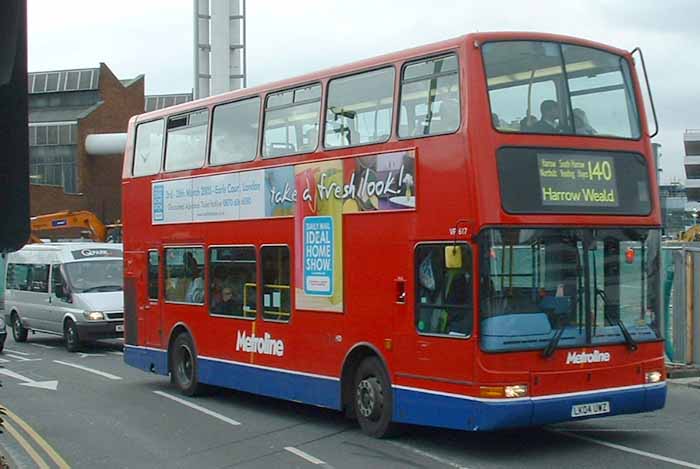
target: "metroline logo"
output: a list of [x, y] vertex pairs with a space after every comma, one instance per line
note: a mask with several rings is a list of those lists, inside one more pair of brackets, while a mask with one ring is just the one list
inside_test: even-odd
[[600, 352], [599, 350], [595, 350], [591, 353], [581, 352], [569, 352], [566, 360], [566, 364], [579, 364], [592, 363], [609, 362], [611, 359], [611, 354], [607, 352]]
[[284, 344], [282, 340], [273, 339], [269, 333], [265, 333], [263, 337], [258, 337], [254, 335], [247, 336], [245, 331], [238, 331], [237, 336], [236, 351], [241, 351], [269, 355], [273, 355], [281, 357], [284, 355]]

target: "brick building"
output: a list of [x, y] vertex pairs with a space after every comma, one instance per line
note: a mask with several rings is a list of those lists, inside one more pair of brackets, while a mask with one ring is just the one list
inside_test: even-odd
[[143, 112], [145, 104], [144, 91], [144, 79], [142, 75], [130, 80], [119, 80], [105, 64], [101, 63], [100, 68], [29, 73], [29, 115], [31, 216], [65, 210], [88, 210], [94, 212], [104, 223], [112, 223], [121, 218], [121, 170], [123, 155], [97, 156], [88, 155], [85, 149], [85, 139], [89, 134], [125, 133], [129, 117]]

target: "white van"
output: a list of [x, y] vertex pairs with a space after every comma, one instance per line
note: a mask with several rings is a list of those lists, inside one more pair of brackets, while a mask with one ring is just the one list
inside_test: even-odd
[[82, 341], [123, 337], [123, 249], [121, 244], [80, 242], [71, 243], [29, 244], [19, 251], [9, 254], [6, 269], [5, 316], [7, 323], [11, 325], [14, 341], [25, 342], [29, 331], [39, 331], [63, 336], [68, 350], [73, 352], [78, 350]]

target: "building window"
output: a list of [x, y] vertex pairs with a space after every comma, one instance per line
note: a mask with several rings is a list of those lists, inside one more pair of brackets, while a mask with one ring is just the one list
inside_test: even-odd
[[218, 106], [214, 109], [213, 116], [212, 142], [210, 160], [211, 164], [223, 164], [250, 161], [255, 158], [257, 151], [259, 114], [260, 108], [260, 97], [250, 99]]
[[150, 175], [158, 173], [161, 167], [161, 162], [163, 143], [163, 131], [164, 121], [161, 119], [156, 121], [140, 124], [138, 125], [136, 131], [136, 140], [134, 153], [133, 170], [133, 175], [136, 176]]
[[264, 246], [261, 251], [263, 297], [263, 319], [288, 322], [291, 316], [290, 266], [290, 254], [288, 246]]
[[453, 55], [443, 57], [433, 58], [412, 63], [405, 66], [402, 74], [399, 137], [416, 137], [453, 132], [460, 126], [460, 113], [457, 57]]
[[390, 138], [393, 107], [394, 83], [394, 67], [389, 67], [382, 69], [337, 79], [331, 81], [329, 86], [325, 130], [325, 147], [336, 148], [357, 145], [384, 142]]
[[165, 294], [166, 301], [182, 303], [200, 304], [204, 304], [204, 248], [188, 247], [186, 248], [169, 248], [165, 249], [165, 281], [166, 285]]
[[181, 115], [170, 117], [167, 122], [167, 135], [165, 155], [165, 171], [174, 171], [198, 168], [203, 165], [205, 157], [208, 117], [208, 110], [204, 109]]
[[255, 248], [251, 246], [241, 246], [239, 247], [219, 247], [210, 249], [209, 270], [209, 276], [211, 280], [210, 293], [210, 307], [211, 314], [245, 318], [255, 318], [257, 311], [257, 265]]
[[314, 151], [317, 145], [320, 109], [321, 85], [312, 85], [304, 87], [272, 94], [267, 97], [264, 124], [263, 157], [270, 158]]

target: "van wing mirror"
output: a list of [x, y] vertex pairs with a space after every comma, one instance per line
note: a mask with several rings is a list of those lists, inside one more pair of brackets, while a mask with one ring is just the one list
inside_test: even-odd
[[462, 269], [462, 247], [455, 245], [445, 246], [445, 265], [447, 269]]

